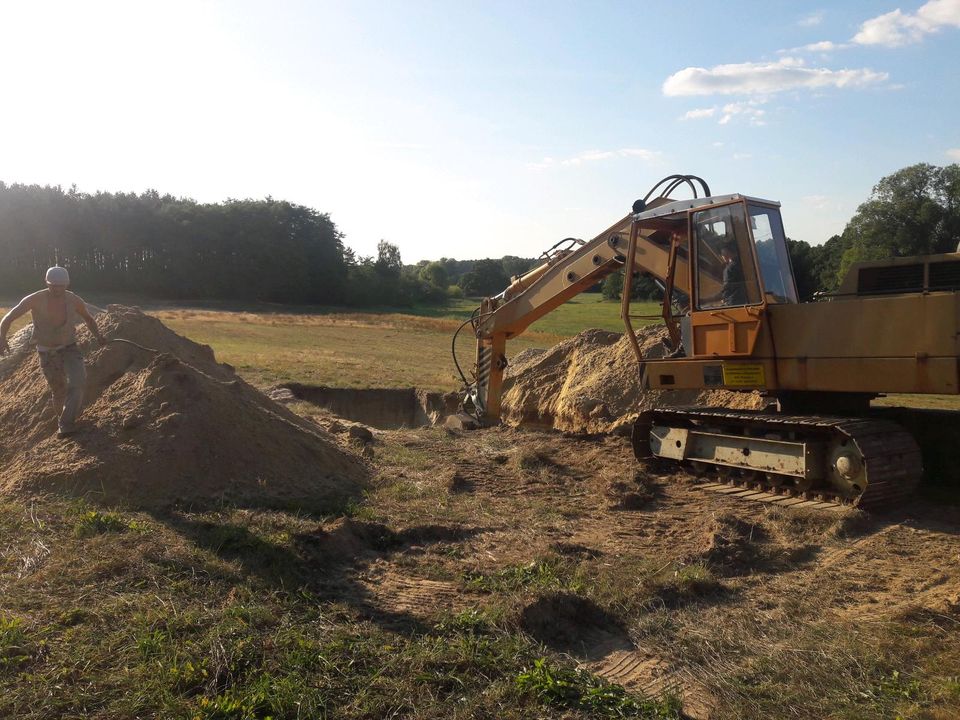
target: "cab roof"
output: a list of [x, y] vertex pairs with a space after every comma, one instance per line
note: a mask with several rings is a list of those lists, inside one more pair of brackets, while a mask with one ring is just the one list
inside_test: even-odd
[[703, 197], [670, 202], [650, 209], [642, 211], [633, 215], [635, 221], [653, 218], [663, 217], [668, 215], [685, 213], [691, 210], [708, 208], [712, 205], [716, 205], [739, 200], [753, 201], [758, 203], [780, 207], [781, 202], [758, 198], [735, 193], [731, 194]]

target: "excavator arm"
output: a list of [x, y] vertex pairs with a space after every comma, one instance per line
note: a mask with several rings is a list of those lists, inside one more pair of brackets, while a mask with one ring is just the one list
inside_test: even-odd
[[[484, 424], [497, 423], [500, 415], [500, 398], [504, 371], [507, 365], [506, 343], [548, 313], [613, 273], [629, 267], [631, 272], [626, 273], [622, 316], [630, 336], [635, 340], [630, 322], [629, 307], [630, 285], [633, 271], [649, 274], [665, 288], [666, 299], [678, 294], [689, 297], [690, 273], [686, 239], [689, 229], [686, 222], [665, 218], [647, 218], [641, 225], [634, 221], [638, 212], [647, 215], [657, 207], [672, 203], [669, 193], [685, 181], [697, 196], [696, 181], [709, 196], [709, 189], [703, 181], [693, 176], [670, 176], [657, 184], [645, 198], [634, 203], [633, 211], [586, 242], [569, 238], [561, 249], [556, 246], [546, 253], [542, 264], [525, 274], [513, 278], [511, 285], [500, 294], [483, 300], [471, 323], [477, 339], [476, 363], [473, 382], [465, 381], [468, 387], [464, 408]], [[671, 314], [670, 301], [665, 301], [663, 316], [675, 346], [680, 341], [679, 325]], [[660, 196], [650, 201], [651, 194], [666, 184], [666, 188]]]

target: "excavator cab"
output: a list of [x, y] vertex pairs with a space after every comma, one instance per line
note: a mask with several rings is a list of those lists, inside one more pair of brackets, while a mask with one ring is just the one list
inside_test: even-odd
[[[675, 297], [678, 291], [688, 298], [686, 303], [663, 302], [663, 315], [675, 347], [679, 344], [684, 348], [676, 354], [691, 357], [727, 357], [750, 356], [754, 351], [767, 304], [796, 303], [798, 299], [778, 203], [729, 194], [664, 204], [636, 214], [627, 257], [636, 261], [637, 243], [648, 243], [659, 235], [669, 235], [671, 248], [664, 291], [666, 297]], [[629, 293], [624, 291], [624, 315], [629, 316]]]

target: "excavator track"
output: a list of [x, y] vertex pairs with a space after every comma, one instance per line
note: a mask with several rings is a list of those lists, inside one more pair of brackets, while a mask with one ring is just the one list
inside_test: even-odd
[[723, 482], [704, 483], [703, 488], [746, 499], [785, 505], [826, 508], [853, 507], [874, 510], [895, 506], [911, 496], [923, 473], [921, 451], [912, 436], [897, 424], [885, 419], [786, 415], [712, 408], [675, 408], [658, 408], [640, 415], [634, 429], [634, 449], [638, 458], [663, 457], [689, 464], [700, 474], [718, 473]]

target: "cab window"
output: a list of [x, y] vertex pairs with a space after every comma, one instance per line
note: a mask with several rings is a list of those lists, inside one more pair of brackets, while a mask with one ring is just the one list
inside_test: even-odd
[[693, 224], [696, 247], [696, 281], [698, 308], [707, 309], [757, 304], [761, 301], [756, 270], [749, 246], [750, 238], [746, 228], [743, 205], [739, 203], [694, 213]]
[[773, 303], [798, 303], [798, 297], [791, 268], [786, 240], [779, 211], [774, 208], [755, 205], [749, 205], [750, 225], [756, 247], [760, 272], [767, 301]]

